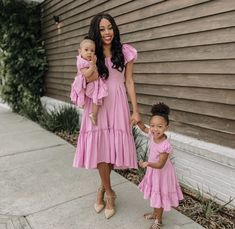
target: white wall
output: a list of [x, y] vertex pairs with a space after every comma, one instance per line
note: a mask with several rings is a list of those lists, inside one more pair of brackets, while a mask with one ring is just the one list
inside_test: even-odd
[[[174, 158], [177, 174], [181, 182], [196, 189], [200, 189], [209, 194], [213, 196], [216, 195], [218, 202], [227, 202], [229, 198], [235, 196], [235, 150], [231, 148], [225, 147], [218, 145], [205, 142], [189, 137], [174, 133], [170, 133], [169, 136], [174, 147]], [[235, 206], [235, 201], [233, 201], [231, 205]]]

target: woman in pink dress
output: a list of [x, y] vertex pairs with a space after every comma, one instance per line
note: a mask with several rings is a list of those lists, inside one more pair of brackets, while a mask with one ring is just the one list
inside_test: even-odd
[[[120, 41], [120, 37], [118, 28], [113, 18], [108, 14], [102, 13], [95, 16], [90, 23], [89, 36], [96, 43], [97, 71], [100, 78], [105, 79], [105, 83], [108, 89], [108, 96], [103, 99], [103, 103], [99, 110], [97, 117], [97, 126], [92, 125], [89, 119], [89, 114], [92, 108], [92, 99], [85, 97], [84, 111], [81, 124], [73, 166], [81, 169], [81, 167], [98, 169], [101, 181], [101, 185], [97, 192], [97, 197], [94, 207], [96, 212], [99, 213], [105, 208], [105, 216], [107, 219], [111, 217], [115, 214], [115, 201], [116, 195], [111, 186], [110, 173], [113, 168], [121, 169], [130, 168], [137, 168], [137, 163], [136, 152], [131, 125], [140, 121], [133, 78], [133, 62], [137, 57], [137, 51], [131, 46], [126, 44], [122, 45]], [[130, 115], [127, 94], [129, 95], [132, 106], [132, 115]], [[96, 73], [94, 70], [94, 81], [96, 78]], [[106, 197], [106, 204], [104, 201], [104, 194]]]
[[150, 128], [146, 127], [143, 122], [139, 122], [138, 125], [143, 132], [148, 133], [150, 140], [150, 147], [148, 161], [140, 161], [139, 164], [142, 167], [147, 169], [146, 173], [142, 181], [139, 185], [139, 189], [144, 193], [144, 199], [150, 199], [150, 206], [154, 209], [152, 213], [147, 213], [143, 216], [147, 219], [156, 219], [150, 229], [159, 229], [162, 224], [162, 219], [163, 211], [170, 211], [172, 206], [177, 208], [179, 201], [183, 199], [183, 195], [180, 188], [179, 184], [177, 180], [175, 170], [171, 162], [169, 154], [173, 151], [170, 143], [165, 134], [165, 131], [167, 131], [169, 124], [169, 117], [168, 117], [170, 110], [168, 106], [162, 103], [159, 103], [155, 105], [154, 104], [151, 111], [152, 115], [150, 119]]

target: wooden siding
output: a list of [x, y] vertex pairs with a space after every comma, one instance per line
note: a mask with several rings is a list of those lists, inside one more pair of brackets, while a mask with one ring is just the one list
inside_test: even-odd
[[[176, 132], [207, 141], [235, 148], [235, 38], [235, 0], [152, 0], [144, 1], [138, 0], [134, 1], [122, 0], [117, 1], [99, 0], [81, 0], [77, 1], [69, 0], [47, 0], [42, 4], [43, 12], [43, 36], [46, 46], [49, 64], [49, 70], [45, 77], [46, 81], [46, 95], [64, 101], [69, 101], [70, 85], [76, 73], [76, 56], [79, 43], [88, 31], [90, 20], [97, 13], [103, 11], [107, 12], [114, 16], [116, 21], [119, 26], [123, 43], [131, 43], [138, 51], [138, 59], [135, 64], [134, 75], [139, 106], [144, 120], [148, 122], [150, 106], [157, 101], [163, 101], [171, 107], [171, 129]], [[57, 28], [52, 19], [53, 15], [59, 15], [61, 22], [61, 27]]]

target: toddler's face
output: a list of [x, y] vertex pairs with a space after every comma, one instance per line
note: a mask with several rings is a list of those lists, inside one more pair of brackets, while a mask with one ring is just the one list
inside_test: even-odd
[[89, 61], [90, 61], [93, 56], [94, 56], [95, 52], [95, 44], [91, 42], [87, 41], [89, 42], [84, 42], [79, 50], [79, 53], [82, 57], [83, 58]]
[[160, 139], [164, 137], [165, 130], [166, 132], [167, 130], [169, 126], [168, 126], [166, 121], [163, 117], [159, 116], [153, 116], [150, 121], [150, 130], [155, 139]]

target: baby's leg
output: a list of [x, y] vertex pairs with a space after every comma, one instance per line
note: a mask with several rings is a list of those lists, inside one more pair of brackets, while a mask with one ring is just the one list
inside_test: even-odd
[[99, 107], [97, 104], [93, 103], [92, 106], [92, 110], [93, 116], [97, 118]]
[[97, 125], [97, 118], [99, 107], [97, 104], [93, 103], [92, 106], [92, 113], [89, 114], [89, 116], [93, 125]]

